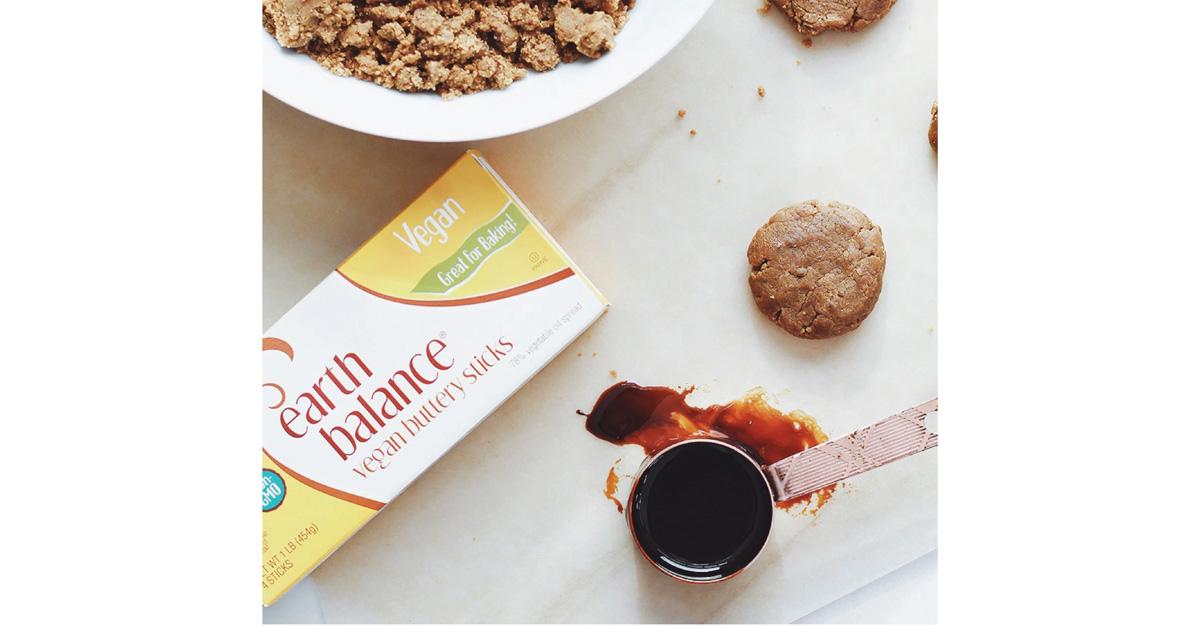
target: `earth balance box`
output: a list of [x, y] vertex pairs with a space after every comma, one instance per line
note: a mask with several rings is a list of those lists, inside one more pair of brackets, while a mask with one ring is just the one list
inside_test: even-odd
[[597, 319], [608, 303], [478, 152], [466, 153], [413, 203], [363, 245], [267, 331], [262, 341], [264, 368], [262, 503], [263, 507], [262, 602], [270, 604], [314, 568]]

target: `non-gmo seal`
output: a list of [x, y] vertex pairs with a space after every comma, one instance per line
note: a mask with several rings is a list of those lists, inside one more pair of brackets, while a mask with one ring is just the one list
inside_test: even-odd
[[263, 468], [262, 473], [262, 504], [263, 512], [268, 512], [277, 509], [282, 503], [286, 494], [286, 486], [282, 477], [276, 472], [272, 470]]

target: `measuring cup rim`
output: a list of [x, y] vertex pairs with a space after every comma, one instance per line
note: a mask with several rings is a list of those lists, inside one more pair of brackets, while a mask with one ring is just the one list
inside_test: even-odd
[[[637, 548], [642, 557], [661, 572], [677, 580], [690, 584], [704, 585], [725, 582], [735, 577], [743, 572], [757, 561], [770, 540], [774, 525], [775, 509], [775, 492], [763, 465], [739, 445], [718, 438], [704, 437], [684, 439], [672, 444], [645, 459], [636, 474], [626, 500], [625, 511], [627, 526]], [[637, 535], [633, 519], [633, 500], [645, 472], [656, 460], [669, 451], [682, 446], [701, 443], [716, 444], [732, 450], [739, 454], [757, 469], [771, 499], [771, 514], [768, 524], [766, 537], [752, 559], [736, 571], [717, 579], [703, 581], [687, 578], [666, 568], [653, 559], [646, 551]]]

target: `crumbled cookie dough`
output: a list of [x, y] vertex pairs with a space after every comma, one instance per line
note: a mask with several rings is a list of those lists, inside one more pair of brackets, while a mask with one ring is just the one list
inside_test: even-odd
[[932, 148], [936, 153], [938, 149], [938, 105], [936, 101], [932, 104], [931, 114], [932, 118], [928, 133], [928, 140]]
[[491, 89], [503, 89], [532, 70], [542, 72], [583, 57], [596, 58], [611, 50], [635, 0], [263, 0], [263, 24], [282, 46], [303, 52], [337, 75], [351, 76], [397, 90], [437, 92], [448, 98]]
[[896, 0], [772, 0], [791, 20], [799, 32], [805, 37], [804, 42], [805, 46], [811, 46], [811, 38], [827, 30], [850, 31], [860, 31], [885, 16]]
[[613, 17], [601, 11], [584, 12], [561, 1], [554, 9], [554, 30], [558, 41], [574, 45], [579, 52], [588, 57], [597, 58], [612, 48], [617, 28]]

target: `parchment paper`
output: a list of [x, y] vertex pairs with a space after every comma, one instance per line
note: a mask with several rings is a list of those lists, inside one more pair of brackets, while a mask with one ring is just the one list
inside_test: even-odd
[[[328, 622], [562, 622], [791, 621], [936, 548], [936, 450], [851, 480], [813, 517], [779, 512], [766, 551], [747, 572], [726, 583], [704, 586], [681, 584], [658, 573], [638, 555], [622, 518], [601, 492], [610, 465], [632, 474], [642, 459], [640, 450], [616, 448], [587, 434], [578, 415], [617, 377], [647, 384], [699, 386], [695, 402], [724, 402], [762, 385], [784, 410], [807, 410], [832, 438], [936, 395], [936, 159], [924, 138], [936, 89], [936, 7], [934, 2], [899, 2], [885, 19], [859, 34], [826, 34], [806, 49], [777, 10], [759, 16], [757, 0], [718, 2], [692, 34], [666, 59], [630, 86], [590, 110], [541, 130], [469, 146], [416, 144], [373, 138], [325, 124], [264, 96], [264, 328], [427, 185], [467, 147], [478, 147], [612, 302], [611, 312], [314, 572]], [[778, 330], [755, 309], [747, 288], [745, 249], [754, 231], [778, 208], [810, 197], [855, 204], [882, 227], [888, 257], [883, 293], [875, 311], [859, 330], [838, 339], [805, 342]]]

